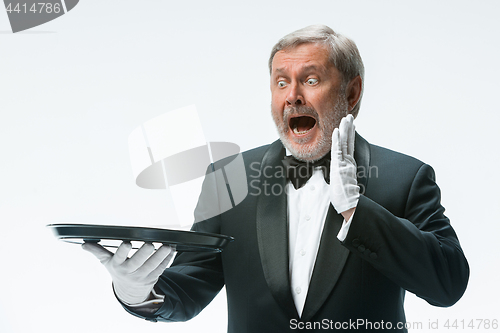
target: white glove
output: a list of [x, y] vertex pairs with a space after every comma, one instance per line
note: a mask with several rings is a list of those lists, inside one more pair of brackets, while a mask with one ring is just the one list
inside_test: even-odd
[[332, 135], [331, 163], [330, 170], [330, 199], [333, 206], [339, 214], [357, 206], [359, 198], [359, 193], [360, 189], [358, 185], [356, 176], [357, 170], [357, 166], [354, 157], [355, 127], [353, 123], [354, 118], [350, 114], [346, 117], [342, 118], [339, 128], [335, 128]]
[[154, 247], [151, 243], [146, 243], [129, 259], [128, 254], [133, 246], [128, 242], [123, 242], [114, 254], [96, 243], [84, 243], [82, 246], [83, 249], [95, 255], [106, 268], [112, 277], [114, 290], [118, 298], [126, 304], [131, 305], [141, 303], [148, 299], [154, 286], [158, 280], [159, 277], [167, 267], [175, 252], [170, 246], [163, 245], [152, 255], [154, 251]]

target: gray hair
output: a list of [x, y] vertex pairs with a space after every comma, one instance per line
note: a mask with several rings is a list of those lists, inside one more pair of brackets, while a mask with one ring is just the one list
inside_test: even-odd
[[335, 32], [329, 27], [325, 25], [312, 25], [293, 32], [280, 39], [276, 45], [272, 49], [268, 64], [270, 73], [272, 72], [272, 62], [275, 55], [278, 51], [293, 48], [299, 45], [307, 43], [320, 43], [329, 46], [330, 55], [329, 58], [331, 62], [342, 74], [342, 82], [341, 89], [344, 94], [348, 83], [357, 76], [361, 76], [362, 84], [361, 95], [357, 103], [351, 112], [355, 118], [359, 111], [362, 96], [364, 88], [364, 66], [360, 55], [356, 45], [352, 40], [342, 35]]

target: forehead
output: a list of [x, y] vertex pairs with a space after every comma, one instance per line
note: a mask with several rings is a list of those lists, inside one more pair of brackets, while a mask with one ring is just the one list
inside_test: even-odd
[[272, 73], [286, 72], [294, 70], [312, 69], [316, 69], [320, 71], [327, 71], [334, 67], [329, 60], [329, 51], [326, 45], [315, 43], [308, 43], [304, 44], [301, 44], [295, 47], [278, 51], [275, 55], [272, 62]]

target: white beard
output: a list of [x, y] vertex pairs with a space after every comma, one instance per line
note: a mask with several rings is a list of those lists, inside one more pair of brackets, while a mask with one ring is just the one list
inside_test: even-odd
[[[317, 112], [311, 107], [302, 106], [286, 108], [283, 113], [283, 121], [279, 120], [274, 112], [272, 112], [273, 119], [276, 125], [279, 136], [283, 144], [292, 154], [297, 160], [309, 161], [318, 160], [327, 154], [331, 149], [331, 139], [334, 129], [338, 127], [342, 118], [348, 114], [348, 105], [347, 100], [344, 94], [340, 94], [338, 98], [337, 102], [334, 106], [332, 111], [327, 113], [322, 120], [320, 119]], [[287, 135], [290, 130], [288, 123], [289, 118], [293, 115], [309, 115], [313, 117], [317, 120], [316, 126], [318, 126], [319, 134], [319, 140], [314, 144], [303, 144], [297, 149]], [[302, 142], [298, 141], [299, 145]]]

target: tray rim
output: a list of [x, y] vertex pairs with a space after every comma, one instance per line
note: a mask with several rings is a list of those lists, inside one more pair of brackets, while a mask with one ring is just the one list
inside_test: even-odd
[[[177, 230], [161, 228], [145, 227], [132, 226], [114, 225], [100, 225], [92, 224], [70, 223], [54, 223], [46, 225], [53, 233], [58, 240], [64, 241], [74, 239], [80, 239], [84, 242], [86, 238], [92, 240], [96, 239], [103, 240], [112, 240], [133, 241], [168, 244], [171, 244], [202, 249], [209, 249], [221, 252], [230, 242], [234, 241], [234, 237], [215, 233], [200, 232], [189, 230]], [[144, 237], [118, 237], [98, 235], [88, 236], [81, 234], [69, 235], [60, 235], [61, 228], [78, 228], [89, 229], [96, 228], [121, 231], [131, 230], [131, 232], [161, 232], [180, 236], [189, 234], [204, 237], [211, 240], [216, 240], [221, 242], [221, 244], [208, 244], [197, 242], [189, 242], [169, 241], [161, 240], [161, 237], [154, 238], [144, 235]], [[81, 244], [76, 242], [68, 242], [72, 243]]]

